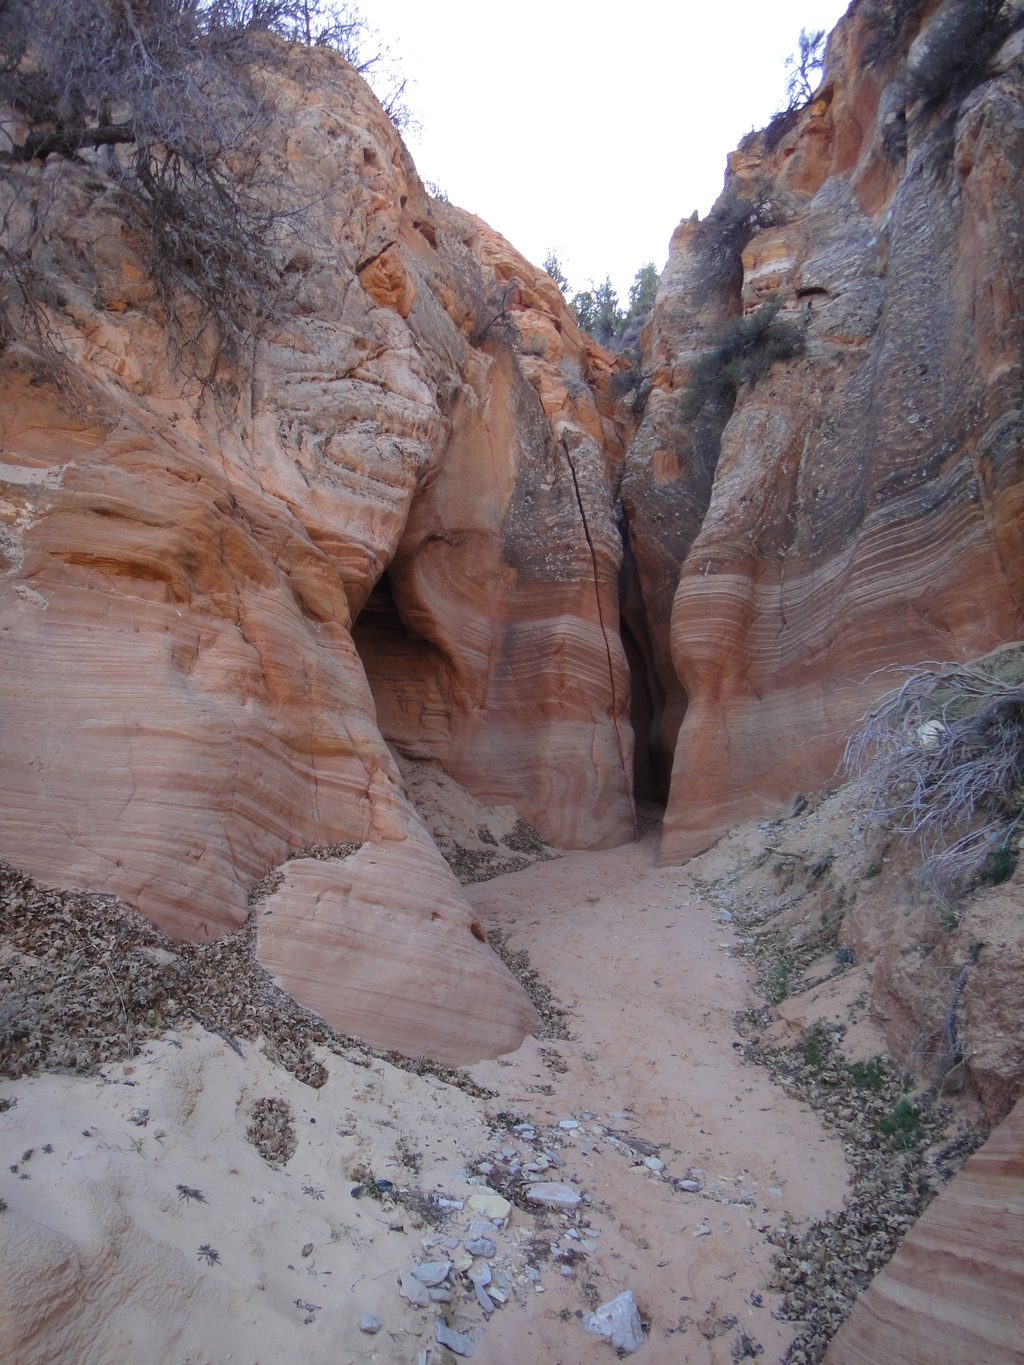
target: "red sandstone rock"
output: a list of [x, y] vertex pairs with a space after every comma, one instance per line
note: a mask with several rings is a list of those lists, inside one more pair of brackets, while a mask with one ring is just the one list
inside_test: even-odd
[[1016, 1365], [1024, 1359], [1024, 1117], [1024, 1100], [1020, 1102], [916, 1223], [895, 1255], [863, 1293], [824, 1356], [824, 1365], [877, 1365], [882, 1360], [898, 1365]]
[[[833, 783], [849, 729], [892, 680], [886, 666], [975, 656], [1020, 634], [1024, 623], [1020, 513], [1024, 474], [1019, 396], [1024, 275], [1017, 243], [1024, 226], [1019, 180], [1024, 154], [1020, 60], [967, 95], [949, 147], [940, 122], [906, 109], [904, 54], [920, 15], [877, 65], [863, 61], [875, 9], [854, 5], [830, 39], [825, 79], [811, 104], [777, 129], [749, 136], [731, 158], [726, 190], [712, 219], [682, 224], [675, 237], [652, 324], [648, 410], [627, 458], [623, 492], [640, 589], [649, 615], [650, 647], [665, 695], [664, 744], [684, 704], [665, 677], [666, 599], [674, 564], [682, 564], [671, 611], [671, 658], [688, 703], [677, 743], [663, 845], [665, 859], [685, 859], [743, 819], [782, 812], [795, 791]], [[804, 333], [806, 351], [740, 387], [733, 411], [709, 401], [696, 421], [680, 415], [692, 364], [717, 322], [777, 295], [784, 319]], [[758, 230], [739, 256], [739, 202]], [[908, 160], [895, 135], [908, 115]]]
[[[354, 842], [381, 850], [373, 903], [398, 917], [375, 957], [366, 898], [333, 863], [289, 873], [275, 898], [274, 925], [294, 924], [294, 941], [260, 939], [286, 986], [337, 1024], [375, 1040], [463, 1060], [517, 1045], [534, 1016], [520, 987], [470, 932], [467, 906], [406, 800], [384, 738], [437, 756], [475, 794], [512, 805], [549, 840], [591, 847], [634, 837], [627, 670], [616, 627], [620, 542], [610, 506], [627, 427], [615, 427], [607, 391], [618, 364], [582, 337], [553, 283], [475, 218], [427, 198], [399, 138], [367, 88], [337, 56], [318, 50], [302, 54], [310, 82], [275, 76], [277, 155], [300, 195], [317, 205], [302, 249], [282, 238], [286, 318], [269, 323], [250, 356], [233, 359], [200, 339], [198, 363], [216, 367], [209, 385], [176, 363], [149, 280], [145, 251], [110, 210], [102, 165], [31, 165], [10, 173], [4, 192], [55, 197], [51, 219], [32, 264], [49, 291], [48, 322], [65, 355], [65, 397], [28, 327], [3, 354], [0, 445], [1, 852], [42, 879], [120, 894], [173, 934], [213, 937], [244, 918], [252, 885], [309, 845]], [[396, 609], [389, 637], [374, 644], [354, 625], [387, 565]], [[402, 672], [406, 650], [431, 653], [435, 670]], [[312, 872], [324, 914], [308, 911]], [[326, 945], [345, 969], [323, 974]]]

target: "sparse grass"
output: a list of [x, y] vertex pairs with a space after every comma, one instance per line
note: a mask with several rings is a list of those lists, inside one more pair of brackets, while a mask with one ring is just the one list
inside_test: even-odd
[[984, 1139], [985, 1133], [971, 1127], [949, 1134], [950, 1115], [929, 1091], [912, 1101], [905, 1095], [906, 1074], [889, 1056], [847, 1066], [840, 1049], [844, 1028], [822, 1021], [809, 1031], [814, 1046], [788, 1050], [765, 1037], [772, 1013], [763, 1009], [736, 1018], [745, 1057], [764, 1066], [788, 1095], [811, 1104], [825, 1124], [841, 1135], [852, 1172], [852, 1188], [841, 1209], [817, 1220], [794, 1222], [787, 1213], [769, 1235], [778, 1250], [769, 1287], [783, 1294], [779, 1317], [799, 1324], [797, 1336], [784, 1358], [788, 1365], [819, 1365], [833, 1336], [861, 1292], [891, 1257], [939, 1187], [952, 1177]]
[[804, 1051], [805, 1065], [821, 1068], [825, 1060], [828, 1040], [824, 1030], [820, 1024], [816, 1024], [809, 1027], [805, 1032]]
[[878, 1121], [878, 1130], [881, 1135], [889, 1139], [899, 1151], [909, 1151], [917, 1146], [924, 1136], [924, 1128], [919, 1110], [908, 1098], [902, 1097], [888, 1114]]
[[878, 1092], [883, 1088], [886, 1078], [881, 1058], [875, 1057], [862, 1062], [853, 1063], [849, 1068], [850, 1075], [856, 1088]]

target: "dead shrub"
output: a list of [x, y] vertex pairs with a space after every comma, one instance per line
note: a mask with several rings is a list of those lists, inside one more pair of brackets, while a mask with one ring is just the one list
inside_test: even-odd
[[845, 763], [849, 772], [861, 778], [871, 802], [872, 815], [920, 852], [919, 884], [945, 904], [982, 882], [997, 883], [1012, 874], [1017, 860], [1017, 833], [1024, 807], [1024, 645], [1016, 644], [999, 649], [971, 664], [914, 668], [900, 687], [883, 698], [846, 745]]

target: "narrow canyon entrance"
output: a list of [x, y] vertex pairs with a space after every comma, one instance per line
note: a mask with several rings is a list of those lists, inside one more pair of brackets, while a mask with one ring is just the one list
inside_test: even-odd
[[630, 721], [635, 739], [633, 767], [634, 796], [636, 800], [655, 804], [663, 809], [667, 803], [671, 768], [656, 741], [655, 730], [656, 718], [664, 709], [664, 702], [658, 682], [649, 669], [641, 646], [624, 618], [620, 618], [620, 636], [630, 669]]

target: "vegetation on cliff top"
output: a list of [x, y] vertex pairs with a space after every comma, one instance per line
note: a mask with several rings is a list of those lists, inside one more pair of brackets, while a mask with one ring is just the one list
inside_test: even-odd
[[222, 345], [238, 345], [259, 328], [259, 320], [272, 310], [281, 279], [272, 244], [301, 224], [308, 208], [281, 194], [283, 173], [266, 153], [274, 113], [264, 77], [281, 61], [282, 47], [269, 39], [334, 48], [369, 79], [383, 77], [384, 109], [400, 128], [408, 120], [403, 81], [394, 77], [389, 56], [354, 6], [314, 0], [148, 0], [134, 4], [103, 0], [0, 0], [0, 105], [9, 111], [0, 144], [0, 339], [12, 330], [2, 315], [20, 308], [45, 345], [50, 339], [44, 311], [45, 289], [33, 265], [33, 254], [47, 228], [47, 203], [56, 197], [52, 182], [44, 192], [22, 168], [55, 158], [87, 164], [114, 194], [117, 212], [129, 230], [149, 242], [151, 272], [172, 330], [185, 349], [213, 322]]
[[596, 285], [591, 281], [589, 289], [571, 293], [569, 282], [554, 251], [549, 251], [543, 263], [543, 268], [559, 286], [580, 328], [604, 346], [616, 351], [636, 350], [640, 331], [656, 301], [659, 275], [654, 262], [648, 262], [639, 268], [629, 289], [628, 307], [624, 310], [620, 307], [618, 296], [607, 275], [602, 284]]

